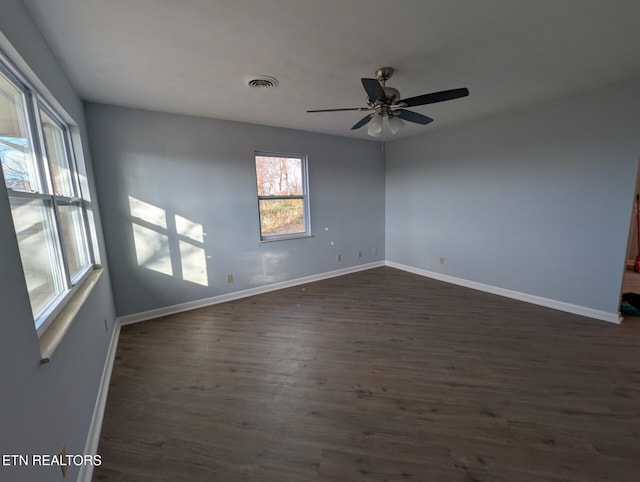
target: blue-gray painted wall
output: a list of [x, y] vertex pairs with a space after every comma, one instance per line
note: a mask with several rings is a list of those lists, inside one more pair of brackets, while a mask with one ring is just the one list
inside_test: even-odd
[[640, 151], [640, 78], [523, 109], [393, 142], [387, 148], [386, 171], [386, 258], [391, 261], [468, 280], [606, 312], [617, 314]]
[[[48, 364], [39, 365], [40, 353], [26, 288], [6, 190], [2, 181], [0, 188], [0, 305], [0, 375], [2, 379], [2, 391], [0, 395], [0, 454], [58, 454], [64, 443], [68, 454], [83, 454], [86, 439], [115, 318], [108, 271], [99, 281]], [[48, 90], [56, 103], [77, 123], [86, 148], [88, 144], [82, 103], [32, 21], [22, 2], [18, 0], [2, 0], [0, 10], [0, 44], [7, 55], [19, 63], [25, 62]], [[47, 482], [63, 480], [60, 467], [0, 467], [0, 480], [16, 482]], [[75, 480], [79, 469], [71, 467], [65, 480]], [[87, 148], [85, 154], [88, 172], [91, 179], [91, 164]], [[110, 331], [105, 330], [104, 319], [110, 323]], [[100, 214], [96, 212], [99, 232]]]
[[[103, 221], [118, 316], [129, 315], [242, 290], [384, 260], [384, 161], [380, 143], [376, 143], [265, 126], [159, 113], [88, 103], [86, 109], [98, 194], [103, 210]], [[303, 154], [308, 157], [311, 232], [313, 237], [260, 243], [254, 154], [256, 150]], [[166, 230], [145, 223], [144, 229], [150, 229], [162, 238], [156, 247], [159, 257], [170, 257], [171, 270], [158, 271], [139, 265], [137, 252], [146, 247], [137, 245], [133, 230], [141, 222], [130, 214], [130, 196], [159, 209], [168, 221]], [[197, 247], [206, 253], [207, 285], [186, 281], [180, 274], [179, 238], [170, 223], [176, 214], [202, 226], [207, 235]], [[233, 274], [233, 284], [227, 282], [227, 274]], [[343, 258], [341, 262], [335, 261], [338, 254]]]

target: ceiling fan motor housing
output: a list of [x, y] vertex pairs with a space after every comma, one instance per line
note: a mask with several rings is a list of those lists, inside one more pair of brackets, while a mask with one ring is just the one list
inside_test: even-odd
[[387, 97], [386, 103], [392, 103], [400, 99], [400, 92], [396, 89], [392, 87], [388, 87], [384, 86], [383, 89], [385, 93], [386, 99]]
[[390, 67], [383, 67], [378, 69], [375, 72], [375, 78], [380, 82], [384, 82], [393, 76], [394, 69]]

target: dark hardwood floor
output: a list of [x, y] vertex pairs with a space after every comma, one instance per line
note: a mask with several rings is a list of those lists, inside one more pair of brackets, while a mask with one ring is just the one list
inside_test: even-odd
[[115, 361], [99, 449], [104, 464], [94, 471], [94, 481], [218, 481], [295, 482], [414, 481], [537, 482], [640, 481], [640, 320], [614, 325], [458, 287], [384, 267], [123, 327]]

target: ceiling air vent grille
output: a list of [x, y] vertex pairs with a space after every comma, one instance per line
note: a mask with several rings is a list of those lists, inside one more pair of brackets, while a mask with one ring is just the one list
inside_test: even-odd
[[251, 88], [258, 89], [268, 89], [276, 87], [278, 84], [278, 80], [273, 77], [264, 75], [257, 76], [248, 77], [246, 80], [247, 85]]

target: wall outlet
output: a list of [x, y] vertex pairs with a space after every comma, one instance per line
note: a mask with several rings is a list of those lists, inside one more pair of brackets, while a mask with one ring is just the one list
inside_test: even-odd
[[233, 283], [233, 274], [227, 274], [227, 283]]
[[338, 254], [336, 257], [336, 261], [339, 262], [341, 262], [341, 254]]
[[377, 255], [377, 248], [375, 247], [373, 248], [372, 249], [372, 254], [373, 256]]
[[444, 257], [440, 257], [440, 261], [439, 261], [441, 265], [445, 264], [445, 259]]
[[357, 256], [358, 258], [362, 258], [362, 251], [358, 251]]
[[109, 329], [108, 320], [106, 319], [104, 319], [104, 323], [105, 329], [108, 333]]

